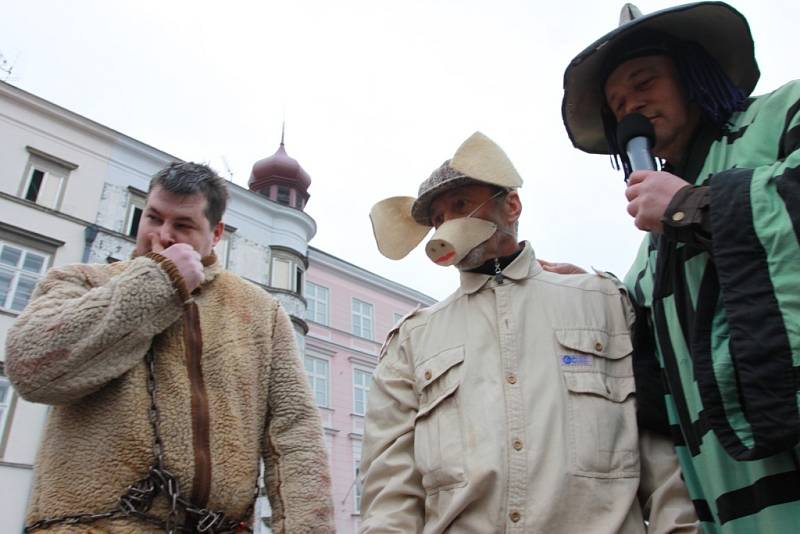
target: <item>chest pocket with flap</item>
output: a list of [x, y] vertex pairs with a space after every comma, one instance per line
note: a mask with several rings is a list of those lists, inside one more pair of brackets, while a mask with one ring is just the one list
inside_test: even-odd
[[634, 399], [635, 387], [632, 366], [632, 346], [628, 332], [610, 333], [602, 329], [588, 327], [555, 330], [559, 362], [567, 393], [567, 423], [570, 463], [576, 475], [600, 478], [615, 478], [639, 476], [638, 434]]
[[440, 352], [415, 365], [415, 386], [419, 401], [419, 406], [415, 421], [414, 451], [418, 469], [422, 476], [422, 484], [429, 495], [443, 489], [464, 484], [465, 480], [463, 456], [463, 433], [457, 393], [463, 378], [464, 346], [458, 346]]

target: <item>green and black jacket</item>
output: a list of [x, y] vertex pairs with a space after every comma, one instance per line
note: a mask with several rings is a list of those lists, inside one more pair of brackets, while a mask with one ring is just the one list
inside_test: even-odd
[[654, 347], [661, 376], [649, 383], [663, 383], [667, 415], [687, 484], [706, 532], [800, 532], [800, 265], [800, 81], [792, 82], [769, 94], [749, 99], [747, 109], [734, 115], [725, 131], [701, 130], [694, 140], [685, 167], [669, 170], [697, 186], [709, 186], [710, 239], [681, 240], [648, 233], [625, 282], [641, 311], [637, 334], [640, 369], [648, 345]]

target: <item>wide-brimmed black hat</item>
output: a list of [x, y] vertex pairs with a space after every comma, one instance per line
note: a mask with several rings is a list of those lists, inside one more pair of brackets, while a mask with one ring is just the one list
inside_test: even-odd
[[684, 41], [698, 43], [717, 62], [728, 77], [747, 96], [752, 92], [760, 76], [754, 53], [754, 45], [749, 26], [744, 16], [724, 2], [699, 2], [674, 7], [643, 15], [633, 4], [625, 4], [622, 10], [619, 27], [600, 38], [575, 57], [566, 68], [564, 76], [564, 95], [562, 103], [562, 115], [567, 132], [574, 146], [579, 149], [590, 153], [605, 154], [609, 152], [601, 114], [605, 101], [603, 86], [612, 55], [620, 51], [613, 46], [630, 37], [651, 32]]

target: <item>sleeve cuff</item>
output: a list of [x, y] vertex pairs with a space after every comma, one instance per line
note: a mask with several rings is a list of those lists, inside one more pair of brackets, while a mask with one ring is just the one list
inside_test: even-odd
[[145, 256], [159, 265], [168, 275], [181, 305], [185, 304], [191, 298], [184, 280], [177, 267], [170, 259], [155, 252], [149, 252]]
[[708, 186], [686, 186], [676, 193], [668, 206], [662, 219], [664, 235], [669, 239], [710, 249], [711, 239], [710, 219], [708, 215], [710, 203], [710, 191]]

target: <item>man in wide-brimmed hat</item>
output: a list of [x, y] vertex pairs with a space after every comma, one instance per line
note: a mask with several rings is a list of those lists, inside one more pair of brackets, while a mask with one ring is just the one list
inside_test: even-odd
[[[638, 228], [649, 232], [625, 281], [638, 306], [636, 353], [637, 382], [666, 387], [658, 396], [638, 398], [648, 424], [669, 433], [672, 426], [684, 476], [706, 532], [739, 533], [800, 531], [800, 276], [800, 83], [792, 82], [764, 96], [749, 97], [759, 77], [752, 37], [745, 17], [723, 2], [700, 2], [643, 15], [631, 4], [624, 6], [620, 26], [595, 42], [574, 58], [565, 71], [563, 115], [567, 131], [575, 147], [590, 153], [609, 154], [623, 165], [627, 181], [628, 210]], [[641, 170], [636, 150], [631, 151], [623, 136], [634, 112], [653, 130], [652, 154], [661, 161], [660, 170]], [[652, 408], [667, 408], [661, 419]], [[646, 128], [632, 136], [647, 137]]]
[[379, 249], [386, 256], [398, 260], [415, 248], [432, 228], [437, 229], [425, 248], [430, 259], [438, 265], [455, 265], [460, 271], [460, 286], [448, 299], [405, 318], [390, 334], [381, 354], [369, 395], [363, 451], [362, 533], [483, 532], [645, 533], [645, 519], [649, 519], [651, 532], [695, 532], [696, 520], [670, 441], [637, 432], [629, 325], [633, 317], [629, 301], [612, 279], [599, 275], [565, 276], [542, 271], [528, 242], [518, 242], [516, 226], [522, 208], [517, 189], [523, 181], [503, 151], [487, 137], [476, 132], [421, 185], [417, 197], [394, 197], [375, 204], [371, 216]]

